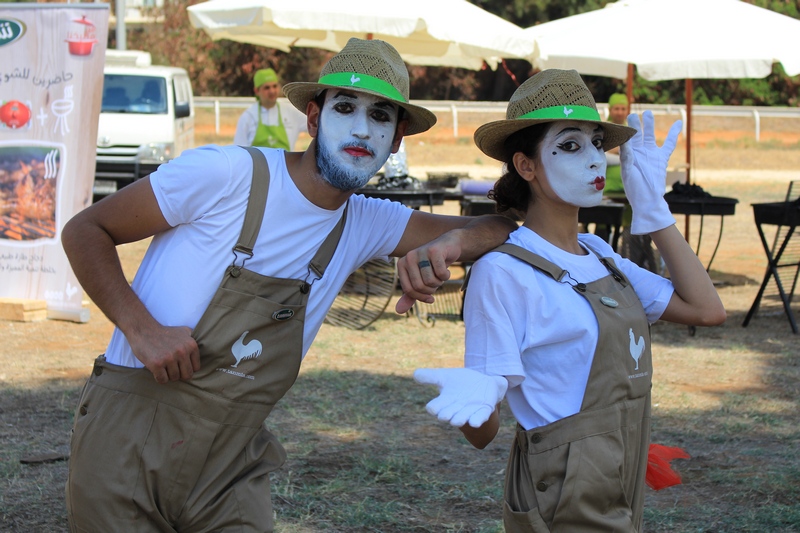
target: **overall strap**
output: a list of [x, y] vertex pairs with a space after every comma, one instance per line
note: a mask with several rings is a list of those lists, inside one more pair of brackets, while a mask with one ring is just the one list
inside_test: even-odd
[[[562, 278], [568, 274], [567, 270], [562, 269], [549, 261], [536, 254], [516, 245], [508, 243], [504, 243], [488, 252], [500, 252], [508, 254], [527, 263], [550, 276], [557, 281], [561, 283]], [[470, 268], [462, 284], [461, 291], [466, 292], [469, 281], [471, 272]]]
[[248, 203], [242, 230], [238, 241], [233, 250], [235, 255], [240, 252], [252, 258], [253, 250], [263, 219], [269, 187], [270, 177], [268, 164], [262, 151], [256, 148], [242, 146], [249, 153], [253, 161], [252, 185], [248, 199]]
[[309, 265], [309, 269], [315, 273], [318, 279], [322, 277], [337, 247], [345, 226], [349, 204], [349, 199], [345, 205], [344, 210], [340, 219], [336, 225], [331, 231], [316, 253]]
[[[560, 283], [564, 277], [569, 274], [568, 271], [561, 268], [540, 256], [521, 247], [509, 243], [505, 243], [492, 250], [506, 253], [515, 257], [527, 263], [550, 276]], [[586, 245], [590, 252], [594, 253], [616, 281], [620, 283], [624, 286], [628, 285], [628, 280], [616, 266], [612, 258], [603, 257], [595, 250], [590, 246]]]
[[556, 281], [561, 282], [568, 272], [542, 257], [519, 246], [508, 243], [504, 243], [491, 251], [496, 251], [506, 253], [527, 263], [550, 276]]
[[[234, 248], [234, 252], [241, 252], [252, 258], [254, 245], [260, 229], [266, 204], [269, 186], [269, 168], [265, 157], [262, 151], [253, 147], [242, 147], [249, 152], [253, 160], [253, 172], [252, 183], [243, 228], [238, 242]], [[322, 244], [309, 265], [309, 269], [321, 278], [331, 259], [337, 247], [345, 225], [349, 203], [349, 199], [341, 218]], [[261, 180], [258, 176], [264, 176]]]
[[612, 257], [604, 257], [588, 243], [582, 243], [587, 249], [595, 254], [595, 255], [606, 268], [615, 280], [625, 286], [629, 284], [628, 280], [624, 275], [617, 267]]

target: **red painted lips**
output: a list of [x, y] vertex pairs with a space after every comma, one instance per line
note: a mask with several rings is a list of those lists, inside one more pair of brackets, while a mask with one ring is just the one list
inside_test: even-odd
[[370, 156], [373, 154], [369, 150], [359, 147], [352, 146], [344, 149], [345, 152], [354, 157], [359, 157]]

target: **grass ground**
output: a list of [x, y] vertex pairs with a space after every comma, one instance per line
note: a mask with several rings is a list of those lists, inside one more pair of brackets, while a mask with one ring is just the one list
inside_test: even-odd
[[[692, 458], [674, 461], [684, 483], [661, 491], [646, 491], [646, 532], [800, 532], [800, 345], [772, 291], [747, 329], [741, 326], [764, 273], [766, 261], [752, 218], [750, 203], [781, 200], [789, 180], [800, 179], [800, 148], [794, 138], [757, 145], [746, 139], [746, 128], [734, 139], [727, 127], [724, 142], [710, 139], [695, 149], [695, 182], [715, 195], [739, 198], [735, 216], [726, 217], [722, 243], [710, 270], [730, 317], [724, 325], [690, 332], [686, 327], [660, 323], [653, 327], [654, 380], [653, 441], [685, 448]], [[279, 533], [353, 532], [499, 532], [503, 471], [514, 422], [504, 404], [500, 435], [483, 451], [474, 450], [457, 431], [430, 418], [423, 407], [435, 392], [415, 383], [410, 376], [418, 366], [459, 366], [464, 333], [461, 321], [439, 320], [432, 326], [392, 312], [393, 296], [381, 318], [362, 331], [324, 324], [304, 363], [300, 378], [270, 417], [269, 424], [288, 450], [288, 463], [271, 477]], [[94, 357], [103, 350], [113, 327], [91, 303], [91, 320], [85, 324], [56, 321], [30, 322], [0, 321], [0, 504], [0, 531], [23, 533], [68, 531], [63, 496], [72, 412]], [[461, 168], [497, 172], [493, 162], [478, 160], [468, 141], [431, 136], [408, 146], [411, 168]], [[147, 242], [120, 247], [125, 273], [132, 278]], [[707, 262], [720, 221], [707, 216], [698, 254]], [[700, 220], [691, 217], [690, 243], [696, 246]], [[458, 204], [447, 203], [436, 210], [452, 212]]]

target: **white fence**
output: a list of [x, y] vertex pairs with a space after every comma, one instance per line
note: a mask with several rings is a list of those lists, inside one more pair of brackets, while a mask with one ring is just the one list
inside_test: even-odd
[[[762, 118], [785, 118], [800, 119], [800, 107], [726, 106], [709, 106], [693, 105], [693, 116], [752, 118], [755, 141], [760, 142]], [[435, 113], [451, 113], [453, 123], [453, 136], [458, 138], [458, 119], [460, 114], [469, 113], [497, 113], [500, 119], [504, 116], [507, 104], [503, 102], [437, 101], [425, 100], [413, 100], [414, 104], [423, 106]], [[195, 96], [195, 107], [214, 108], [216, 133], [220, 133], [220, 109], [225, 108], [236, 108], [243, 109], [253, 104], [253, 97], [209, 97]], [[667, 105], [633, 104], [633, 111], [652, 110], [655, 115], [679, 115], [686, 127], [686, 105], [671, 104]], [[602, 115], [607, 116], [607, 104], [598, 104], [598, 108]]]

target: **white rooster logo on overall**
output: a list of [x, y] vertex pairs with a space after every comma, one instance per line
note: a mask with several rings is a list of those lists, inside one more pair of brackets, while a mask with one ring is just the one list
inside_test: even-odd
[[635, 370], [639, 370], [639, 360], [643, 353], [645, 348], [645, 341], [643, 337], [639, 336], [638, 342], [635, 338], [632, 328], [629, 329], [630, 345], [630, 353], [631, 357], [635, 360], [636, 364]]
[[241, 361], [256, 358], [262, 353], [262, 344], [256, 339], [252, 339], [246, 344], [243, 342], [246, 336], [249, 332], [249, 330], [243, 333], [232, 346], [231, 351], [236, 360], [235, 364], [231, 365], [231, 367], [236, 368]]

